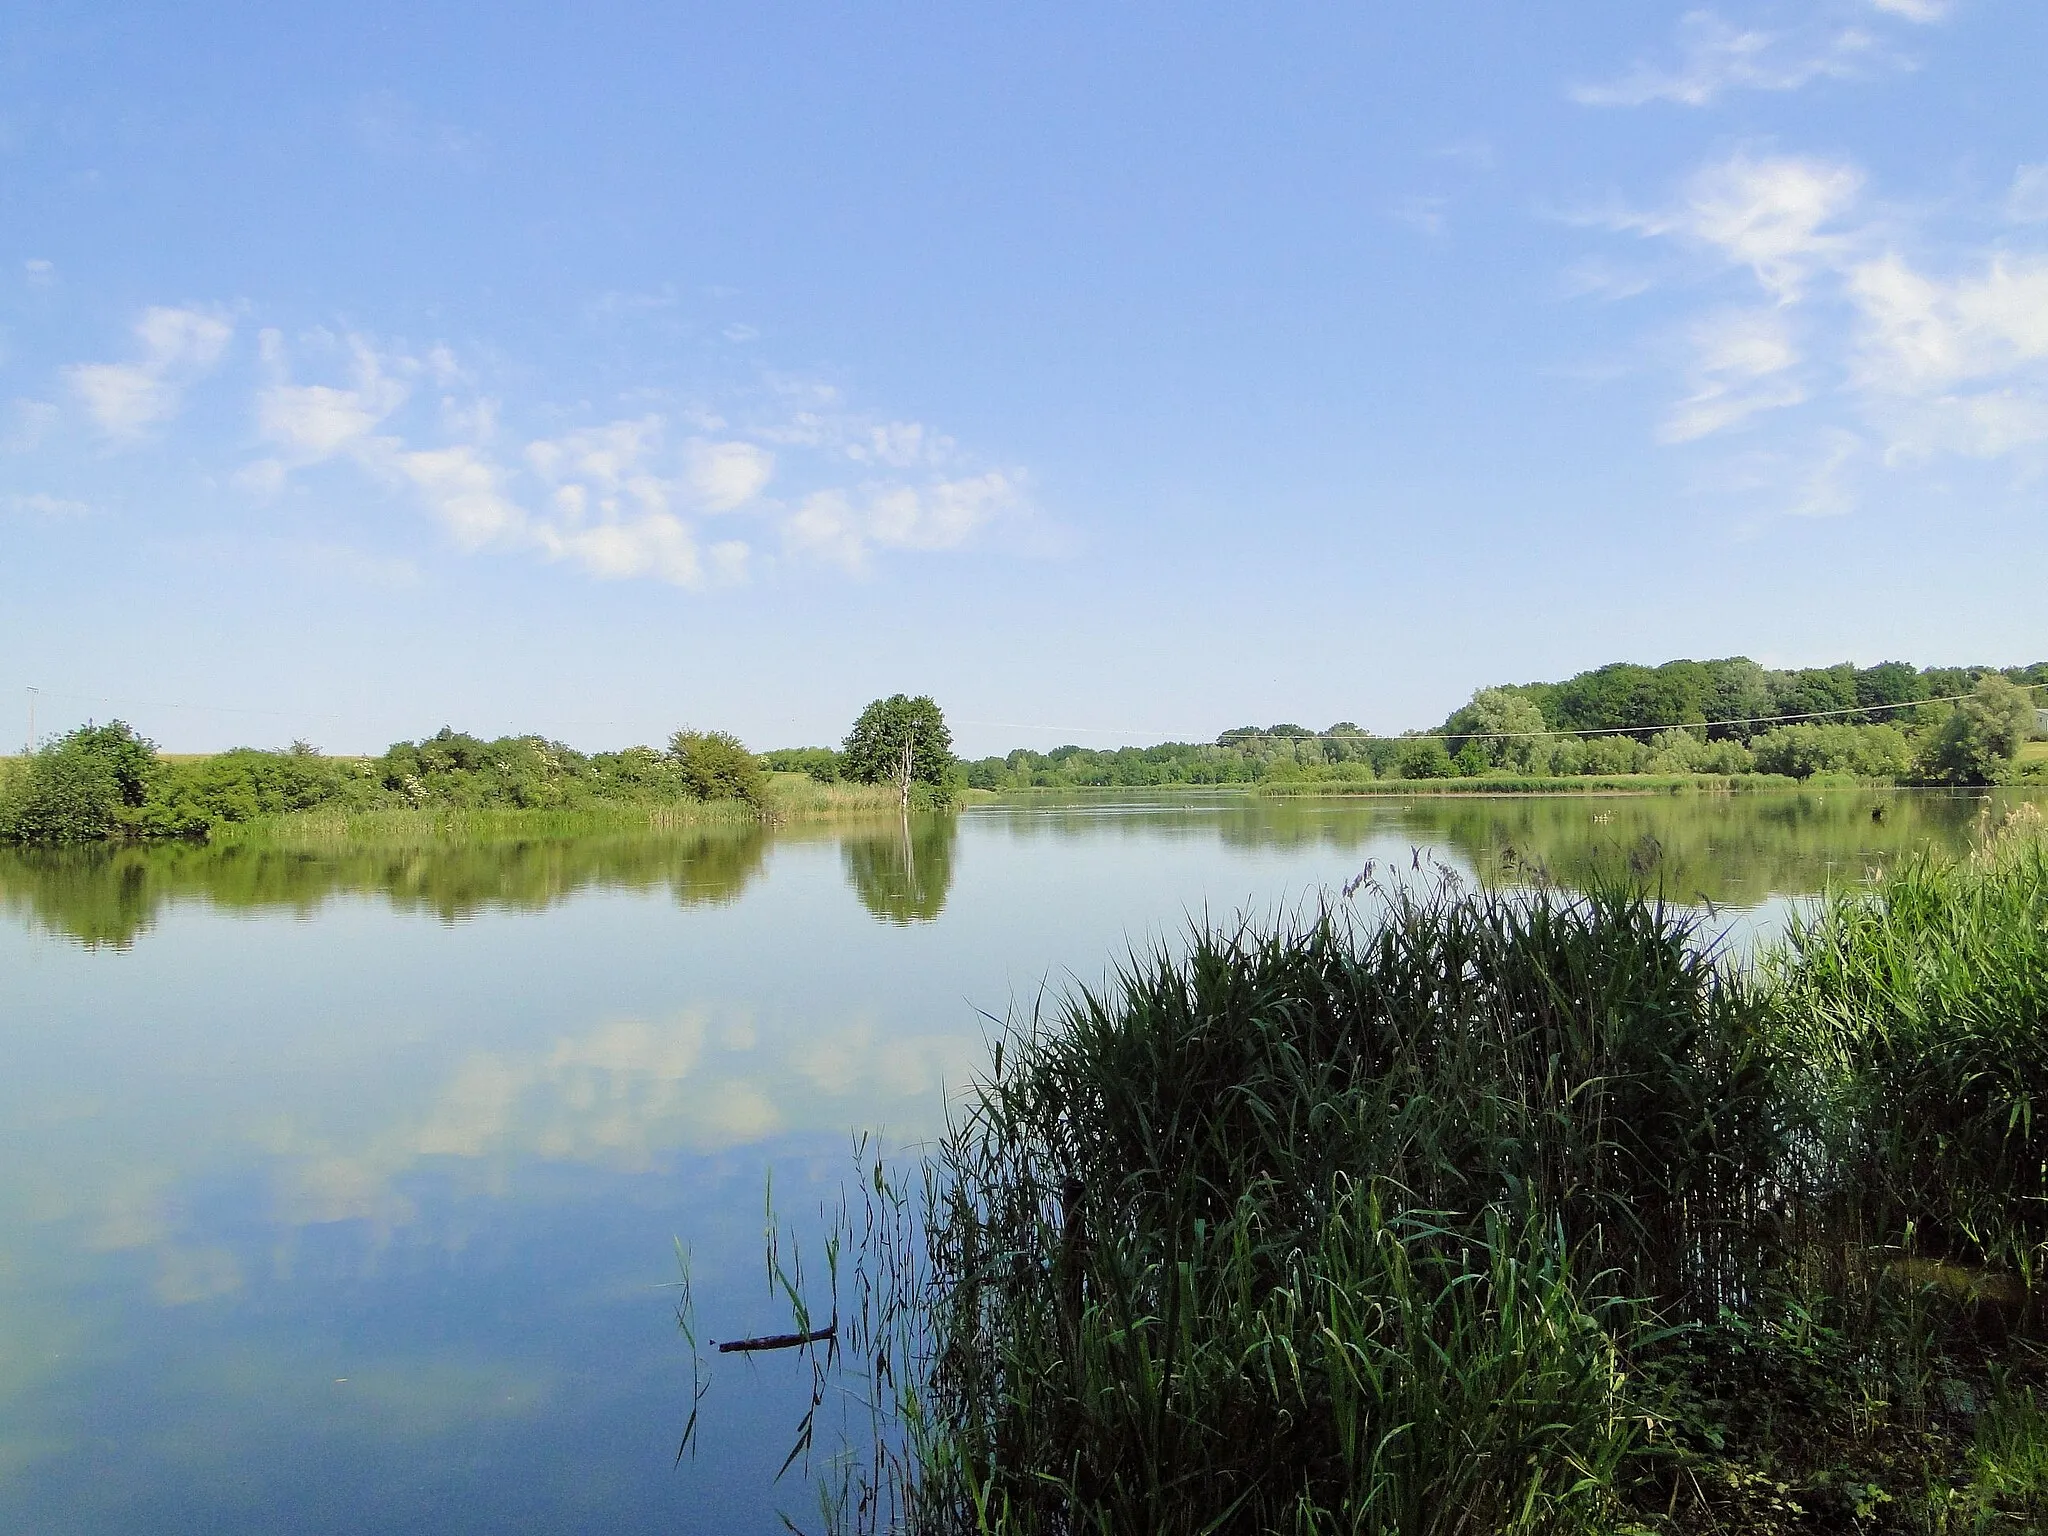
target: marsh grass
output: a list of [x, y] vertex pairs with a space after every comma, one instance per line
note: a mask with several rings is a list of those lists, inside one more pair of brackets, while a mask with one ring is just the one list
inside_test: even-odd
[[211, 830], [207, 841], [224, 846], [256, 848], [317, 848], [343, 846], [414, 846], [522, 840], [559, 840], [637, 832], [662, 832], [690, 828], [768, 823], [895, 819], [898, 808], [895, 791], [887, 786], [817, 784], [801, 775], [773, 774], [761, 806], [738, 800], [602, 804], [573, 809], [319, 809], [221, 824]]
[[1906, 1253], [2006, 1272], [2031, 1293], [2048, 1257], [2048, 849], [2038, 808], [2023, 804], [1986, 831], [1975, 856], [1965, 860], [1910, 858], [1869, 891], [1835, 891], [1767, 962], [1788, 1064], [1802, 1076], [1800, 1099], [1826, 1147], [1834, 1194], [1863, 1238]]
[[2048, 862], [2024, 814], [1963, 861], [1910, 861], [1865, 890], [1833, 896], [1755, 967], [1720, 956], [1691, 916], [1621, 886], [1509, 892], [1370, 887], [1366, 916], [1330, 907], [1297, 922], [1201, 930], [1004, 1029], [943, 1140], [902, 1162], [873, 1158], [833, 1230], [831, 1303], [848, 1325], [815, 1365], [807, 1450], [820, 1405], [842, 1389], [864, 1408], [868, 1447], [819, 1468], [824, 1525], [854, 1531], [1243, 1533], [1940, 1532], [2048, 1529], [2038, 1333], [2043, 1154], [2034, 1112], [2042, 1087]]

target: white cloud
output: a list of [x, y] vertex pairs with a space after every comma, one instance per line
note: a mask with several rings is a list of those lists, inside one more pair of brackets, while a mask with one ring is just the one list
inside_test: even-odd
[[1737, 425], [1760, 413], [1803, 403], [1807, 392], [1797, 381], [1782, 376], [1801, 361], [1784, 316], [1776, 310], [1731, 312], [1704, 320], [1694, 328], [1693, 394], [1675, 405], [1659, 429], [1659, 440], [1668, 443], [1689, 442]]
[[816, 492], [805, 498], [784, 525], [785, 542], [791, 551], [857, 572], [865, 570], [874, 547], [928, 551], [958, 548], [996, 517], [1023, 505], [1022, 491], [1015, 477], [998, 470], [978, 476], [944, 481], [921, 487], [899, 484]]
[[453, 124], [430, 121], [415, 107], [388, 90], [361, 97], [350, 112], [349, 129], [359, 147], [379, 157], [443, 163], [464, 170], [476, 169], [482, 162], [485, 144], [481, 135]]
[[1871, 4], [1880, 11], [1921, 25], [1942, 22], [1954, 10], [1955, 0], [1870, 0]]
[[96, 423], [112, 436], [134, 436], [176, 412], [178, 393], [173, 387], [138, 365], [80, 364], [66, 370], [67, 381]]
[[13, 516], [68, 520], [88, 516], [93, 508], [84, 501], [59, 497], [44, 493], [11, 493], [0, 497], [0, 509]]
[[[1785, 510], [1804, 515], [1835, 514], [1854, 504], [1847, 479], [1864, 464], [1895, 468], [1943, 454], [1989, 460], [2027, 453], [2047, 465], [2048, 433], [2048, 252], [1979, 249], [1936, 264], [1930, 231], [1893, 213], [1884, 227], [1859, 213], [1864, 178], [1855, 166], [1832, 161], [1739, 155], [1698, 172], [1677, 209], [1660, 215], [1610, 217], [1610, 227], [1691, 242], [1753, 278], [1770, 307], [1715, 311], [1694, 325], [1688, 391], [1666, 414], [1657, 434], [1664, 443], [1691, 443], [1798, 404], [1848, 417], [1821, 425], [1821, 450], [1797, 454], [1758, 450], [1744, 457], [1757, 476], [1773, 470], [1792, 491]], [[2024, 170], [2006, 203], [2023, 205], [2033, 186]]]
[[1857, 28], [1847, 28], [1816, 37], [1735, 27], [1713, 12], [1698, 10], [1686, 13], [1678, 23], [1679, 64], [1668, 67], [1639, 62], [1619, 79], [1603, 84], [1575, 86], [1570, 92], [1571, 99], [1589, 106], [1638, 106], [1660, 101], [1696, 107], [1708, 105], [1728, 90], [1789, 91], [1821, 79], [1855, 78], [1866, 74], [1884, 58], [1873, 36]]
[[45, 287], [54, 283], [56, 279], [55, 265], [47, 259], [31, 258], [23, 262], [24, 278], [30, 286]]
[[232, 336], [232, 324], [215, 313], [188, 308], [156, 307], [146, 310], [133, 329], [143, 356], [132, 363], [80, 364], [62, 370], [67, 383], [98, 426], [112, 437], [134, 437], [177, 414], [186, 387], [215, 368]]
[[1436, 157], [1450, 161], [1474, 172], [1490, 172], [1496, 168], [1497, 156], [1493, 144], [1484, 137], [1475, 136], [1441, 146], [1435, 151]]
[[2004, 210], [2006, 218], [2017, 223], [2048, 223], [2048, 164], [2021, 166], [2016, 172], [2005, 202]]
[[1609, 301], [1617, 301], [1637, 296], [1650, 290], [1654, 285], [1649, 276], [1640, 270], [1621, 267], [1600, 257], [1589, 257], [1573, 263], [1563, 274], [1562, 285], [1565, 296], [1575, 298], [1586, 297]]
[[757, 445], [738, 441], [710, 442], [698, 440], [689, 444], [684, 455], [688, 480], [700, 504], [709, 512], [729, 512], [755, 500], [771, 481], [775, 466], [774, 455]]
[[1741, 153], [1697, 173], [1688, 188], [1681, 226], [1689, 236], [1721, 251], [1730, 261], [1750, 267], [1761, 284], [1782, 302], [1796, 300], [1806, 279], [1816, 268], [1838, 258], [1847, 246], [1846, 236], [1830, 228], [1854, 207], [1863, 185], [1863, 173], [1846, 163], [1786, 156], [1755, 159]]
[[857, 462], [904, 468], [944, 464], [957, 446], [952, 439], [930, 431], [922, 423], [895, 421], [868, 426], [863, 435], [848, 443], [845, 449], [847, 457]]
[[1964, 381], [2008, 373], [2048, 358], [2048, 258], [2016, 259], [2002, 255], [1991, 258], [1981, 275], [1943, 282], [1921, 275], [1895, 254], [1852, 267], [1847, 276], [1848, 292], [1862, 319], [1860, 378], [1868, 387], [1902, 391], [1940, 389]]
[[524, 511], [504, 492], [502, 472], [473, 445], [458, 445], [441, 449], [392, 451], [389, 456], [390, 467], [412, 487], [461, 548], [474, 551], [498, 540], [516, 537], [526, 531], [529, 522]]
[[[501, 446], [500, 404], [445, 344], [422, 351], [356, 334], [309, 330], [290, 343], [278, 328], [257, 333], [249, 406], [257, 453], [222, 478], [261, 498], [281, 493], [299, 471], [323, 464], [352, 466], [422, 509], [458, 549], [519, 551], [562, 563], [601, 579], [649, 578], [695, 589], [748, 580], [757, 556], [747, 539], [702, 537], [706, 519], [743, 510], [776, 526], [785, 551], [859, 570], [879, 551], [931, 552], [957, 548], [1022, 500], [1017, 473], [980, 470], [951, 439], [921, 423], [849, 410], [836, 386], [814, 378], [773, 378], [721, 401], [731, 412], [673, 404], [657, 391], [628, 391], [623, 398], [659, 402], [656, 408]], [[229, 321], [203, 310], [159, 308], [146, 312], [136, 324], [137, 359], [70, 368], [65, 381], [107, 432], [132, 436], [176, 413], [186, 387], [219, 364], [234, 333]], [[306, 559], [389, 585], [418, 579], [335, 543]], [[57, 410], [41, 402], [17, 401], [17, 425], [0, 446], [32, 447]], [[294, 353], [325, 359], [329, 378], [294, 377]], [[874, 478], [846, 486], [849, 464]], [[40, 504], [18, 497], [0, 507], [18, 511]]]
[[604, 522], [581, 528], [565, 528], [543, 522], [533, 527], [534, 542], [554, 558], [568, 560], [600, 578], [616, 579], [650, 576], [689, 588], [703, 585], [704, 574], [692, 533], [681, 520], [667, 513], [655, 513], [626, 521]]
[[1840, 429], [1830, 429], [1822, 434], [1818, 452], [1805, 469], [1794, 477], [1794, 495], [1786, 510], [1790, 515], [1802, 517], [1843, 516], [1854, 509], [1855, 497], [1848, 483], [1849, 473], [1864, 455], [1865, 444], [1855, 433]]
[[260, 390], [255, 404], [259, 435], [292, 462], [319, 462], [363, 442], [406, 400], [410, 389], [401, 381], [390, 377], [376, 351], [362, 338], [351, 338], [357, 380], [351, 388], [276, 382]]
[[613, 491], [621, 487], [658, 452], [664, 423], [655, 415], [580, 430], [558, 439], [533, 441], [526, 449], [526, 457], [537, 473], [554, 484], [579, 479]]

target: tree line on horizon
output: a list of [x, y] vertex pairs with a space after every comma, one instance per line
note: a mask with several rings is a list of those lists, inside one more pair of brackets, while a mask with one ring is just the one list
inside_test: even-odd
[[[44, 743], [0, 774], [0, 842], [45, 843], [204, 837], [214, 826], [319, 809], [349, 812], [400, 810], [585, 810], [599, 807], [731, 802], [764, 812], [769, 797], [768, 767], [731, 732], [685, 728], [672, 734], [665, 749], [641, 746], [590, 754], [534, 734], [485, 739], [446, 727], [430, 737], [394, 744], [376, 759], [331, 758], [303, 740], [281, 750], [244, 747], [188, 761], [169, 760], [127, 723], [85, 725]], [[859, 716], [836, 758], [835, 777], [863, 783], [898, 783], [906, 808], [945, 804], [957, 780], [949, 733], [934, 702], [901, 694], [875, 701]]]
[[1437, 729], [1384, 737], [1345, 721], [1320, 731], [1289, 723], [1225, 730], [1214, 741], [1096, 750], [1072, 745], [959, 761], [942, 710], [929, 696], [892, 695], [869, 703], [839, 746], [752, 752], [727, 731], [682, 729], [661, 749], [645, 746], [589, 754], [533, 733], [487, 740], [448, 728], [370, 759], [328, 758], [303, 741], [281, 751], [242, 747], [189, 762], [172, 762], [123, 722], [84, 726], [43, 744], [0, 776], [0, 842], [47, 842], [204, 836], [212, 826], [315, 809], [563, 810], [718, 801], [765, 807], [769, 772], [802, 774], [820, 783], [894, 784], [906, 810], [950, 805], [961, 789], [1061, 788], [1651, 775], [1743, 775], [1956, 784], [2048, 781], [2048, 763], [2019, 763], [2020, 745], [2040, 732], [2048, 666], [1917, 668], [1905, 663], [1771, 670], [1745, 658], [1646, 666], [1617, 662], [1561, 681], [1482, 687]]
[[1773, 670], [1741, 657], [1705, 662], [1678, 660], [1657, 667], [1615, 662], [1562, 681], [1484, 687], [1435, 729], [1383, 737], [1347, 721], [1319, 730], [1292, 723], [1232, 728], [1209, 743], [1170, 742], [1147, 747], [1023, 749], [963, 764], [964, 783], [986, 789], [1094, 787], [1508, 776], [1527, 778], [1642, 775], [1765, 774], [1803, 780], [1829, 775], [1898, 782], [1989, 783], [2014, 774], [2018, 746], [2037, 730], [2027, 688], [2048, 704], [2048, 662], [2001, 669], [1986, 666], [1915, 668], [1908, 663]]

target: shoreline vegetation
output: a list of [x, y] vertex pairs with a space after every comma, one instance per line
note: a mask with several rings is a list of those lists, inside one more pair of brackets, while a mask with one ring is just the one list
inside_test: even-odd
[[[772, 821], [948, 808], [970, 794], [1095, 789], [1242, 788], [1269, 795], [1741, 792], [1829, 784], [2048, 785], [2048, 666], [1915, 669], [1903, 663], [1774, 672], [1738, 659], [1603, 667], [1561, 683], [1483, 687], [1438, 730], [1382, 738], [1345, 721], [1319, 732], [1291, 724], [1225, 730], [1214, 742], [1094, 751], [1071, 745], [962, 762], [935, 701], [899, 694], [870, 703], [840, 746], [780, 749], [757, 755], [725, 731], [678, 730], [664, 749], [642, 746], [590, 754], [533, 734], [485, 740], [449, 729], [370, 758], [328, 757], [303, 741], [277, 751], [243, 748], [208, 756], [165, 755], [121, 721], [78, 728], [0, 766], [0, 842], [33, 843], [271, 835], [319, 839], [424, 827], [441, 836], [508, 833], [520, 815], [532, 826], [660, 827], [747, 816]], [[296, 830], [236, 833], [283, 819]]]
[[[1761, 954], [1725, 954], [1698, 921], [1626, 884], [1475, 891], [1441, 868], [1406, 884], [1371, 874], [1303, 919], [1198, 931], [1007, 1024], [940, 1141], [893, 1160], [867, 1146], [810, 1274], [771, 1222], [766, 1263], [801, 1335], [832, 1319], [831, 1341], [805, 1347], [812, 1387], [791, 1460], [816, 1447], [825, 1529], [848, 1531], [1430, 1536], [1991, 1535], [2048, 1525], [2048, 821], [2024, 803], [1985, 823], [1967, 855], [1907, 859], [1870, 887], [1840, 888]], [[827, 1446], [820, 1403], [867, 1403], [849, 1425], [868, 1445]], [[702, 1354], [688, 1450], [710, 1382]], [[680, 1321], [695, 1347], [686, 1273]]]
[[331, 757], [301, 740], [282, 750], [243, 748], [206, 756], [167, 755], [121, 720], [77, 728], [0, 767], [0, 843], [41, 844], [160, 840], [345, 840], [368, 836], [568, 835], [634, 828], [656, 830], [725, 821], [817, 820], [942, 808], [960, 797], [949, 733], [933, 701], [899, 694], [870, 704], [851, 729], [831, 774], [779, 772], [727, 732], [684, 729], [673, 733], [665, 750], [644, 746], [590, 754], [534, 734], [486, 740], [445, 727], [429, 738], [395, 744], [377, 758]]

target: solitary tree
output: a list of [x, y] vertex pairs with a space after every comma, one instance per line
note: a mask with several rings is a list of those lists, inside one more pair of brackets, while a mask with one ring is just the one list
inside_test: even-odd
[[908, 808], [914, 786], [923, 785], [932, 798], [943, 803], [950, 796], [953, 759], [950, 734], [938, 705], [929, 697], [898, 694], [872, 702], [859, 716], [843, 745], [843, 772], [850, 781], [870, 783], [892, 783], [898, 786], [904, 808]]

